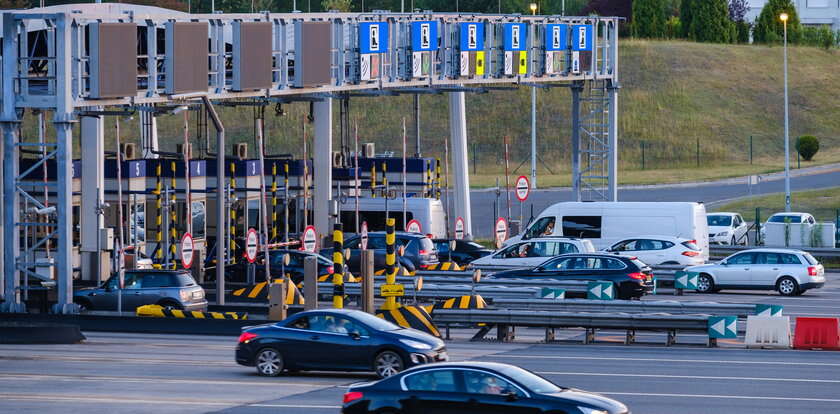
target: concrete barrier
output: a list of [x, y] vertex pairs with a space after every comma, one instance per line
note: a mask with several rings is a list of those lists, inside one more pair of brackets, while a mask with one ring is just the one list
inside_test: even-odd
[[791, 347], [790, 316], [761, 316], [751, 315], [747, 317], [747, 324], [745, 340], [745, 344], [747, 348], [781, 348], [786, 349]]

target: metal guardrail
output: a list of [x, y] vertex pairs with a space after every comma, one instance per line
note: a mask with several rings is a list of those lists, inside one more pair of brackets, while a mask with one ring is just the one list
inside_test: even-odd
[[[671, 345], [675, 343], [677, 331], [707, 332], [709, 315], [634, 314], [626, 313], [582, 313], [524, 310], [504, 310], [486, 309], [468, 310], [452, 309], [450, 310], [435, 310], [432, 316], [435, 323], [446, 327], [447, 339], [451, 325], [468, 325], [487, 324], [472, 338], [479, 341], [494, 326], [498, 328], [497, 341], [508, 341], [513, 339], [514, 327], [529, 327], [546, 328], [546, 341], [554, 340], [553, 329], [575, 327], [586, 329], [584, 344], [594, 341], [595, 329], [626, 330], [625, 343], [629, 344], [635, 342], [635, 331], [640, 330], [667, 331], [666, 345]], [[717, 341], [713, 338], [709, 338], [707, 344], [714, 347]]]
[[[482, 286], [481, 284], [476, 284], [474, 291], [472, 285], [462, 284], [442, 284], [438, 285], [425, 282], [421, 290], [416, 291], [415, 285], [406, 283], [404, 286], [405, 297], [414, 297], [426, 299], [442, 299], [462, 296], [473, 292], [487, 299], [502, 298], [535, 298], [541, 289], [537, 287]], [[345, 283], [344, 288], [345, 294], [351, 296], [361, 296], [361, 287], [360, 283]], [[319, 296], [324, 295], [332, 295], [333, 284], [329, 282], [319, 282]], [[381, 287], [384, 283], [376, 281], [374, 290], [377, 295]]]
[[516, 299], [500, 298], [492, 300], [492, 306], [512, 310], [538, 310], [556, 312], [604, 312], [645, 313], [690, 314], [699, 314], [725, 316], [735, 315], [740, 318], [744, 318], [755, 313], [757, 304], [741, 304], [705, 302], [657, 301], [604, 300], [570, 299], [557, 300], [549, 299]]

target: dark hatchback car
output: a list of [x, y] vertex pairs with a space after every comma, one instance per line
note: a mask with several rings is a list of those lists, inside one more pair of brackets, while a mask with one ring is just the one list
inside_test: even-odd
[[433, 241], [437, 251], [439, 259], [456, 262], [460, 267], [468, 264], [474, 260], [492, 254], [493, 250], [488, 249], [480, 244], [472, 241], [464, 240], [454, 240], [456, 244], [454, 250], [450, 250], [450, 239], [434, 239]]
[[[429, 238], [422, 234], [403, 232], [395, 232], [395, 247], [405, 246], [404, 255], [399, 257], [400, 263], [410, 271], [426, 269], [429, 265], [439, 263], [438, 254], [433, 242]], [[367, 248], [374, 251], [375, 269], [384, 268], [386, 247], [385, 232], [370, 232], [368, 236], [368, 243]], [[359, 273], [361, 257], [360, 235], [354, 235], [345, 239], [344, 244], [345, 249], [349, 249], [351, 254], [347, 264], [351, 272], [355, 274]], [[328, 257], [332, 257], [332, 249], [322, 249], [321, 253]]]
[[534, 414], [538, 413], [567, 414], [625, 414], [630, 412], [625, 405], [615, 400], [596, 394], [574, 389], [560, 387], [541, 377], [517, 366], [499, 363], [477, 362], [455, 362], [416, 367], [377, 382], [351, 385], [344, 396], [342, 414], [385, 413], [423, 414], [427, 413], [444, 414], [487, 413]]
[[256, 367], [258, 374], [266, 376], [278, 376], [285, 370], [352, 371], [373, 371], [380, 377], [388, 377], [412, 366], [448, 360], [445, 346], [442, 340], [420, 331], [403, 328], [370, 314], [361, 311], [341, 309], [331, 309], [302, 312], [277, 323], [243, 328], [236, 350], [236, 362], [242, 365]]
[[[302, 282], [304, 275], [304, 261], [306, 257], [313, 256], [317, 258], [319, 276], [333, 273], [333, 265], [332, 261], [321, 255], [304, 251], [279, 249], [269, 251], [270, 260], [270, 267], [272, 275], [280, 276], [282, 270], [291, 275], [292, 281], [296, 284]], [[250, 263], [245, 259], [241, 259], [235, 264], [225, 266], [225, 280], [229, 282], [243, 283], [247, 282], [247, 274]], [[255, 262], [255, 281], [259, 282], [265, 280], [265, 269], [263, 263], [264, 254], [261, 252], [257, 254]], [[289, 254], [290, 258], [289, 264], [284, 267], [282, 263], [284, 254]], [[208, 272], [209, 280], [214, 280], [215, 273]]]
[[[176, 271], [158, 270], [133, 270], [124, 272], [124, 282], [122, 292], [122, 310], [127, 311], [133, 311], [140, 306], [154, 304], [189, 311], [201, 311], [206, 310], [208, 304], [205, 298], [205, 290], [196, 283], [189, 271], [181, 270]], [[117, 310], [118, 304], [118, 276], [114, 274], [99, 287], [78, 289], [74, 294], [74, 302], [86, 310]]]
[[567, 280], [602, 281], [613, 281], [619, 299], [625, 299], [638, 298], [652, 291], [655, 283], [653, 274], [650, 267], [634, 257], [623, 256], [608, 254], [568, 254], [552, 258], [536, 267], [528, 269], [521, 269], [492, 273], [493, 278], [549, 278]]

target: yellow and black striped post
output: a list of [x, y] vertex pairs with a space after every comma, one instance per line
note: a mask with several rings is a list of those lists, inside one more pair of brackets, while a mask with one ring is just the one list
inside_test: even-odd
[[284, 236], [283, 241], [288, 243], [289, 219], [289, 163], [287, 160], [284, 164], [284, 228]]
[[157, 161], [156, 166], [156, 184], [155, 189], [152, 193], [156, 195], [156, 208], [157, 212], [156, 219], [156, 229], [157, 227], [156, 237], [157, 247], [155, 255], [158, 263], [154, 263], [154, 267], [158, 269], [162, 267], [163, 255], [164, 250], [162, 244], [163, 231], [162, 224], [163, 215], [162, 208], [163, 197], [162, 184], [162, 180], [161, 176], [162, 172], [162, 168], [161, 161]]
[[343, 268], [344, 260], [343, 235], [342, 224], [341, 223], [334, 224], [333, 243], [334, 250], [333, 255], [333, 266], [334, 270], [333, 277], [333, 304], [334, 308], [343, 308], [344, 286]]
[[[395, 237], [395, 218], [387, 218], [386, 223], [386, 284], [391, 285], [396, 284], [396, 279], [398, 267], [396, 266]], [[383, 310], [392, 310], [397, 308], [396, 297], [394, 296], [387, 296], [382, 307]]]
[[172, 172], [171, 181], [171, 188], [169, 204], [170, 222], [170, 262], [169, 266], [173, 270], [177, 269], [177, 250], [178, 240], [176, 224], [177, 217], [176, 200], [176, 163], [173, 159], [170, 164], [171, 174]]
[[376, 168], [375, 164], [372, 164], [370, 177], [371, 183], [370, 185], [371, 193], [372, 198], [376, 198], [376, 181], [377, 183], [376, 176]]
[[388, 196], [387, 191], [388, 193], [388, 188], [387, 169], [387, 165], [384, 161], [381, 165], [382, 177], [382, 185], [384, 197], [387, 198]]
[[436, 188], [435, 195], [436, 200], [441, 198], [441, 163], [440, 158], [436, 158], [436, 176], [435, 183], [434, 187]]
[[272, 168], [272, 208], [271, 241], [276, 241], [278, 236], [277, 225], [277, 204], [278, 200], [277, 193], [278, 186], [277, 185], [277, 163], [273, 161]]
[[[230, 204], [230, 246], [229, 244], [231, 264], [237, 264], [236, 243], [235, 241], [236, 237], [236, 209], [234, 204], [232, 201]], [[231, 198], [236, 194], [236, 182], [235, 177], [236, 167], [234, 162], [230, 162], [230, 171], [231, 175], [230, 180], [230, 190]]]

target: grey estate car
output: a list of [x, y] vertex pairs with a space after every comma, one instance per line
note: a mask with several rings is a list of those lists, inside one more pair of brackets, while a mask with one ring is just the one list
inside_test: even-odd
[[[198, 285], [188, 271], [146, 270], [132, 270], [125, 272], [122, 294], [122, 307], [124, 311], [134, 311], [137, 307], [150, 304], [155, 304], [188, 311], [205, 311], [207, 306], [204, 289]], [[118, 277], [116, 273], [98, 288], [84, 288], [74, 292], [74, 302], [83, 308], [89, 310], [117, 310], [118, 290]]]

